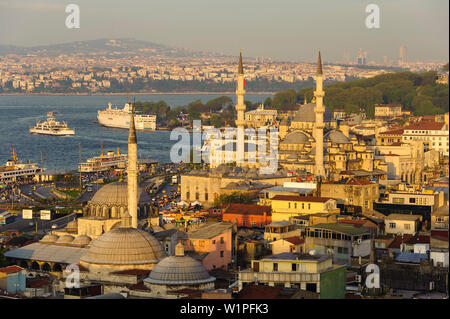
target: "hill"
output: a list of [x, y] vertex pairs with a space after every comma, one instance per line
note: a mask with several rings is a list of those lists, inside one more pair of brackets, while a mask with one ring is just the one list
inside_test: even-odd
[[[412, 111], [416, 115], [428, 115], [441, 114], [449, 111], [449, 85], [436, 84], [436, 80], [437, 72], [433, 71], [420, 73], [406, 72], [390, 73], [379, 75], [372, 78], [329, 84], [324, 87], [325, 93], [324, 102], [327, 107], [332, 111], [337, 108], [344, 109], [347, 113], [358, 112], [360, 108], [365, 109], [368, 118], [373, 117], [375, 104], [401, 103], [404, 109]], [[303, 102], [305, 95], [309, 102], [313, 97], [314, 86], [297, 91], [293, 90], [283, 91], [275, 94], [272, 101], [268, 101], [274, 107], [280, 110], [293, 108], [296, 103]]]

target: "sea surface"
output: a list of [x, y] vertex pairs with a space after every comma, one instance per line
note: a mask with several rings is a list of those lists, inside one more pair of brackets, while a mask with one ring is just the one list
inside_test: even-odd
[[[121, 108], [127, 101], [127, 95], [88, 95], [78, 96], [52, 95], [26, 96], [0, 95], [0, 165], [3, 165], [11, 157], [10, 153], [11, 145], [15, 148], [19, 159], [23, 162], [31, 161], [41, 165], [41, 150], [43, 154], [43, 166], [48, 170], [76, 170], [79, 160], [79, 144], [81, 144], [81, 156], [83, 161], [90, 157], [99, 156], [101, 149], [100, 136], [103, 140], [103, 150], [105, 154], [109, 150], [116, 152], [118, 147], [122, 153], [127, 153], [127, 144], [128, 130], [107, 128], [96, 123], [98, 110], [106, 108], [109, 101], [115, 106]], [[170, 131], [138, 132], [138, 156], [155, 160], [164, 163], [170, 162], [169, 150], [176, 141], [170, 141]], [[64, 137], [37, 135], [29, 134], [29, 127], [34, 126], [37, 120], [45, 120], [47, 112], [55, 110], [59, 112], [56, 116], [57, 121], [66, 121], [69, 127], [75, 129], [76, 135]], [[225, 94], [150, 94], [136, 96], [136, 101], [157, 101], [164, 100], [172, 107], [187, 104], [198, 99], [205, 103], [207, 101]], [[254, 102], [264, 101], [271, 94], [247, 94], [245, 99]], [[236, 102], [236, 95], [227, 95]]]

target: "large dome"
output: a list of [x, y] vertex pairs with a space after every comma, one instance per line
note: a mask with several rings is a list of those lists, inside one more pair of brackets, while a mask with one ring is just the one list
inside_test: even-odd
[[334, 144], [346, 144], [351, 142], [349, 140], [341, 131], [337, 130], [331, 130], [331, 131], [327, 133], [324, 137], [324, 141], [330, 141]]
[[184, 250], [182, 244], [178, 244], [176, 248], [176, 252], [175, 256], [166, 257], [155, 266], [148, 277], [144, 281], [151, 284], [168, 285], [192, 285], [209, 283], [215, 281], [215, 277], [210, 276], [208, 272], [200, 262], [189, 256], [184, 256]]
[[[300, 108], [296, 113], [293, 122], [315, 122], [315, 108], [316, 104], [314, 103], [310, 103], [300, 107]], [[323, 117], [323, 121], [326, 122], [331, 122], [333, 119], [333, 115], [329, 109], [325, 107], [325, 111]]]
[[[99, 205], [114, 205], [118, 206], [122, 205], [127, 206], [128, 200], [128, 191], [127, 182], [116, 182], [105, 185], [100, 188], [89, 202], [90, 204]], [[138, 189], [138, 194], [140, 194], [139, 202], [149, 202], [150, 200], [147, 195], [140, 186]]]
[[146, 232], [135, 228], [117, 228], [105, 233], [93, 241], [88, 251], [80, 260], [90, 264], [132, 265], [155, 264], [165, 256], [165, 252], [159, 241]]

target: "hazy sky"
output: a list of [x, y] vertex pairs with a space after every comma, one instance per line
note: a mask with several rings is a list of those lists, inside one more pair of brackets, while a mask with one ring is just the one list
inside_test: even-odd
[[[239, 0], [70, 0], [0, 0], [0, 44], [7, 44], [28, 46], [104, 38], [117, 38], [128, 37], [198, 50], [221, 52], [227, 54], [237, 55], [241, 47], [246, 56], [270, 57], [300, 61], [315, 61], [317, 47], [321, 47], [324, 61], [344, 61], [344, 51], [348, 50], [351, 60], [355, 58], [359, 48], [368, 52], [368, 59], [381, 62], [386, 55], [389, 60], [397, 59], [400, 45], [407, 46], [408, 61], [448, 60], [449, 49], [449, 0]], [[65, 25], [65, 6], [71, 3], [79, 4], [81, 14], [81, 29], [67, 29]], [[368, 29], [365, 25], [365, 8], [370, 2], [380, 6], [380, 29]]]

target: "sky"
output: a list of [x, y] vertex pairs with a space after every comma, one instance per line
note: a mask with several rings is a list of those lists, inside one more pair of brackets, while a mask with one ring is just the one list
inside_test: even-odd
[[[344, 51], [348, 52], [351, 60], [355, 59], [360, 47], [367, 52], [369, 61], [382, 62], [385, 55], [389, 61], [398, 59], [400, 45], [406, 46], [409, 61], [448, 61], [449, 49], [449, 0], [239, 0], [69, 0], [0, 0], [0, 44], [30, 46], [106, 38], [132, 38], [201, 51], [209, 51], [234, 55], [242, 48], [244, 56], [272, 58], [290, 61], [315, 61], [319, 46], [324, 62], [344, 61]], [[65, 25], [66, 16], [65, 7], [72, 2], [80, 7], [80, 29], [68, 29]], [[366, 16], [365, 7], [372, 2], [380, 7], [380, 28], [368, 29], [365, 24]]]

